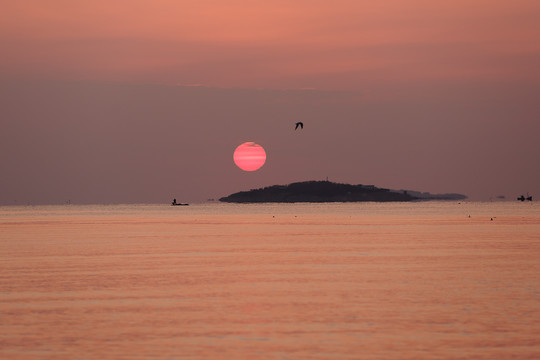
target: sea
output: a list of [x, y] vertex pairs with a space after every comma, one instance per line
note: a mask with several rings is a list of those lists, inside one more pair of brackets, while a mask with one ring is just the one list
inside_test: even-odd
[[0, 206], [0, 359], [384, 359], [540, 359], [540, 205], [536, 202], [426, 202], [400, 203], [239, 204], [209, 203], [174, 207], [167, 204], [143, 205]]

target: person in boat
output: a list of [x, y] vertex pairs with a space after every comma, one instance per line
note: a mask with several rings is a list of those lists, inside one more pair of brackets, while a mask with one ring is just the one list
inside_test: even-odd
[[177, 202], [175, 198], [174, 198], [172, 202], [172, 205], [177, 205]]

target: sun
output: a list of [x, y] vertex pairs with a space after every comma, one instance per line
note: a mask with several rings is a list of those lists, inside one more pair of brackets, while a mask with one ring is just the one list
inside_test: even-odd
[[233, 157], [235, 164], [241, 169], [245, 171], [255, 171], [262, 167], [266, 160], [266, 153], [263, 147], [253, 142], [247, 142], [238, 146], [234, 152]]

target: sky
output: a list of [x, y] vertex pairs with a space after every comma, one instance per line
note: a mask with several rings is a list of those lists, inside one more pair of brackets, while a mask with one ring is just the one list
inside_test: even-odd
[[[310, 0], [267, 1], [251, 0], [92, 0], [0, 0], [0, 195], [0, 204], [134, 203], [202, 202], [253, 188], [309, 180], [322, 180], [437, 193], [460, 193], [484, 202], [502, 195], [511, 200], [522, 194], [540, 195], [540, 3], [536, 0], [457, 0], [451, 1], [403, 0]], [[245, 142], [254, 142], [266, 149], [266, 165], [254, 172], [244, 172], [233, 163], [234, 148]], [[304, 130], [293, 130], [297, 121], [304, 122]]]

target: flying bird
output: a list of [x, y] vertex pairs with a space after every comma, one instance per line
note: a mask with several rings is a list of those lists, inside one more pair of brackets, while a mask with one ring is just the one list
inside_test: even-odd
[[295, 128], [295, 130], [297, 130], [299, 126], [302, 130], [303, 128], [303, 123], [301, 122], [297, 122]]

